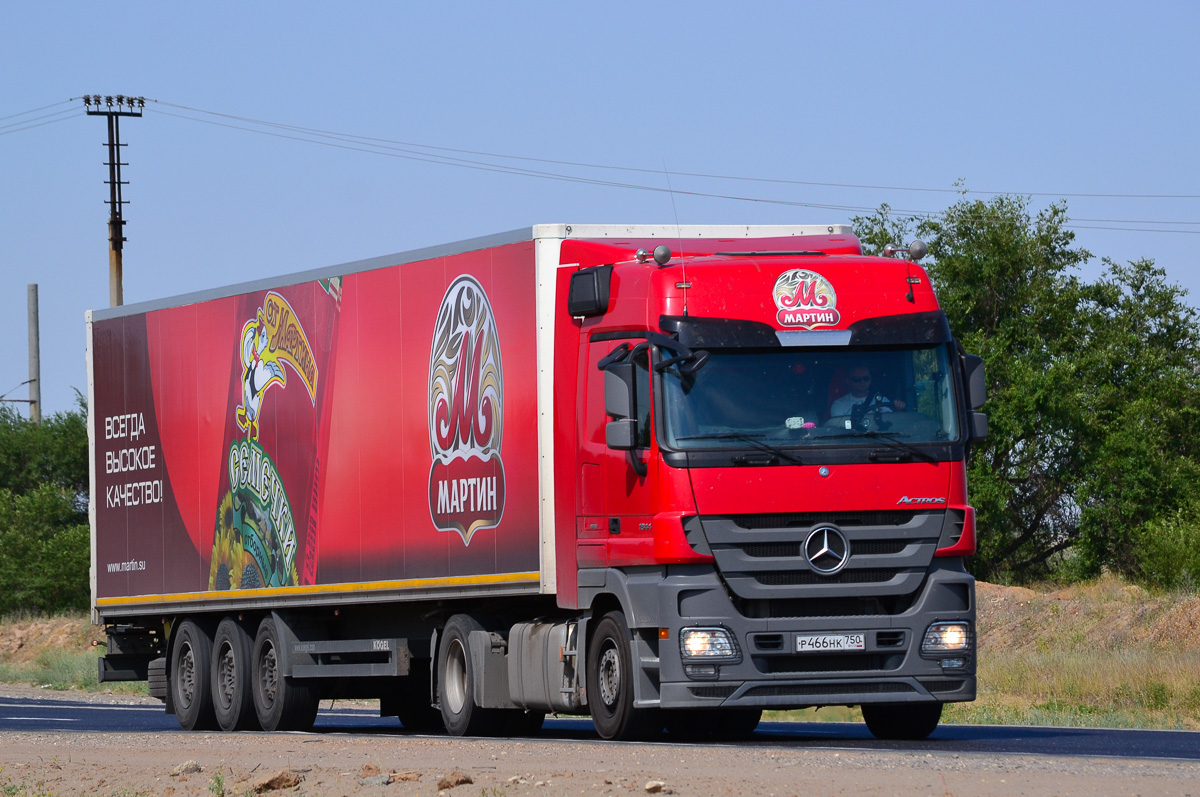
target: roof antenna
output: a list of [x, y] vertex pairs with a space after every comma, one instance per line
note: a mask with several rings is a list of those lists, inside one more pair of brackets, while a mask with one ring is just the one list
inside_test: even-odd
[[690, 285], [686, 278], [686, 259], [682, 241], [680, 224], [673, 189], [664, 156], [663, 161], [664, 172], [672, 205], [677, 231], [677, 242], [679, 250], [681, 270], [681, 280], [680, 285], [683, 295], [683, 316], [688, 317], [687, 296], [687, 290]]

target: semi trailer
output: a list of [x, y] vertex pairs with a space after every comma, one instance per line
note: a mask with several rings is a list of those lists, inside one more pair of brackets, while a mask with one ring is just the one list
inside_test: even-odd
[[975, 518], [967, 497], [966, 456], [986, 431], [984, 367], [955, 341], [920, 259], [923, 244], [869, 258], [848, 226], [548, 225], [87, 314], [93, 620], [107, 633], [100, 681], [144, 681], [185, 729], [306, 729], [323, 697], [373, 698], [408, 729], [466, 735], [509, 735], [536, 732], [547, 714], [590, 715], [602, 738], [746, 736], [766, 709], [857, 704], [876, 737], [923, 738], [935, 729], [944, 703], [975, 699], [975, 589], [964, 563], [975, 550]]

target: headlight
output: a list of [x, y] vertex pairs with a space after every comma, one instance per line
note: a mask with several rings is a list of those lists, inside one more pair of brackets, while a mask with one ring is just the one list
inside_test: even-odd
[[962, 651], [969, 650], [972, 645], [972, 637], [970, 624], [963, 622], [933, 623], [926, 631], [921, 648], [923, 653], [935, 653], [951, 651]]
[[683, 658], [688, 659], [704, 658], [711, 659], [727, 659], [738, 656], [738, 649], [729, 631], [723, 628], [685, 628], [680, 631], [680, 647]]

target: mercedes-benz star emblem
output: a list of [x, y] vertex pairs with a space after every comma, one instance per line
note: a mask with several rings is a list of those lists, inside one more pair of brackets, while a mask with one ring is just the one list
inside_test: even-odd
[[804, 547], [805, 557], [814, 571], [822, 575], [831, 575], [840, 571], [846, 564], [849, 558], [849, 542], [839, 530], [829, 526], [823, 526], [812, 531], [806, 540]]

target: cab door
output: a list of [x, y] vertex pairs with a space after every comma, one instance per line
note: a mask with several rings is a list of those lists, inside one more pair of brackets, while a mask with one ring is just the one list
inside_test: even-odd
[[[580, 568], [652, 564], [654, 554], [651, 521], [656, 511], [655, 500], [656, 470], [650, 466], [653, 438], [651, 382], [647, 347], [635, 339], [628, 341], [585, 341], [581, 343], [579, 389], [583, 402], [579, 419], [578, 441], [580, 466], [577, 517], [577, 563]], [[606, 443], [606, 426], [611, 419], [605, 412], [605, 372], [598, 367], [600, 362], [623, 344], [632, 351], [635, 380], [634, 400], [636, 427], [636, 447], [631, 450], [611, 450]]]

